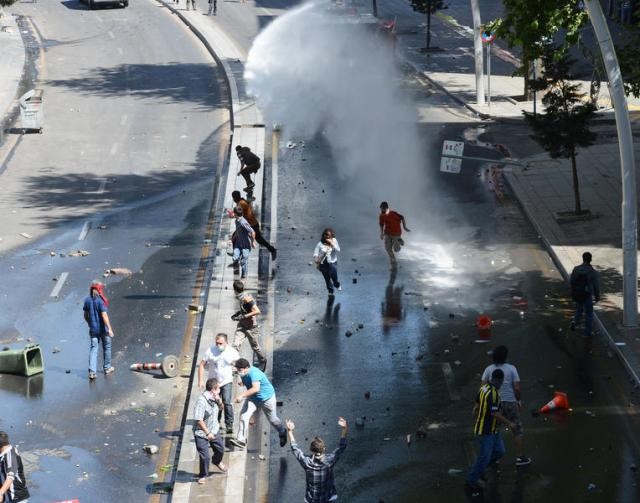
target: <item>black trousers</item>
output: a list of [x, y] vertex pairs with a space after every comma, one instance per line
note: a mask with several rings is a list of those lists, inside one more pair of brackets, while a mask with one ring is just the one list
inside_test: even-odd
[[254, 229], [256, 242], [260, 245], [265, 247], [266, 248], [271, 252], [275, 249], [270, 243], [265, 240], [261, 233], [259, 223], [254, 226], [252, 226], [253, 231]]

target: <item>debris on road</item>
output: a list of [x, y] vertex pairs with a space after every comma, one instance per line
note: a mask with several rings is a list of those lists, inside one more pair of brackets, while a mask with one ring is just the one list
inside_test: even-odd
[[355, 422], [357, 430], [358, 429], [363, 429], [365, 424], [364, 417], [358, 417]]
[[90, 252], [89, 252], [85, 250], [78, 250], [68, 254], [69, 256], [74, 257], [84, 257], [90, 255]]
[[450, 468], [447, 473], [451, 476], [457, 475], [463, 472], [463, 470], [454, 468]]
[[159, 450], [158, 446], [154, 445], [145, 445], [144, 444], [143, 449], [147, 454], [151, 455], [156, 454]]
[[24, 237], [26, 239], [30, 239], [33, 237], [29, 234], [24, 232], [19, 234], [21, 235], [20, 236]]
[[129, 276], [133, 274], [133, 273], [130, 269], [124, 268], [113, 268], [105, 271], [105, 273], [107, 273], [110, 275], [122, 275]]
[[345, 333], [346, 338], [347, 337], [350, 337], [354, 334], [350, 331], [348, 329]]
[[190, 312], [198, 313], [202, 313], [204, 310], [204, 306], [197, 304], [192, 304], [189, 304], [188, 309]]
[[368, 391], [364, 393], [364, 398], [368, 400], [369, 400], [371, 395], [369, 391]]
[[59, 353], [61, 351], [60, 348], [54, 346], [52, 350], [52, 353]]

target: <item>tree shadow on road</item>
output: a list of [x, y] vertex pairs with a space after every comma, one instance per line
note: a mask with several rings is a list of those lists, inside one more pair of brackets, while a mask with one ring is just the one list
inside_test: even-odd
[[[210, 110], [212, 103], [219, 103], [225, 106], [224, 97], [227, 93], [219, 93], [216, 66], [204, 64], [170, 62], [166, 64], [123, 64], [112, 67], [100, 67], [91, 69], [81, 76], [68, 79], [51, 80], [46, 83], [52, 86], [69, 88], [79, 93], [100, 96], [129, 96], [139, 99], [150, 99], [153, 103], [192, 102]], [[201, 92], [203, 83], [207, 83], [207, 92]]]

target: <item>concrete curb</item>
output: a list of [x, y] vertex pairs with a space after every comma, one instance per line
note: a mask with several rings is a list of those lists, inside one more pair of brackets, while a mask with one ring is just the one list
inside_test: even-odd
[[[510, 173], [504, 173], [504, 176], [510, 188], [528, 219], [542, 240], [547, 251], [568, 285], [570, 273], [564, 266], [563, 263], [543, 231], [541, 225], [537, 220], [534, 214], [527, 205], [523, 203], [520, 191], [515, 182], [515, 176]], [[619, 359], [632, 380], [636, 386], [640, 386], [640, 377], [627, 357], [622, 349], [617, 345], [612, 335], [603, 322], [594, 308], [594, 320], [598, 328], [604, 335], [609, 348]]]
[[[267, 435], [261, 434], [265, 426], [260, 414], [255, 417], [254, 438], [250, 436], [247, 450], [226, 452], [225, 456], [229, 469], [226, 476], [216, 477], [203, 489], [192, 490], [197, 486], [189, 475], [197, 463], [195, 446], [188, 430], [194, 403], [199, 395], [194, 371], [186, 401], [181, 429], [182, 435], [177, 452], [178, 468], [171, 483], [174, 487], [169, 501], [182, 503], [205, 497], [203, 490], [208, 494], [216, 493], [216, 501], [241, 501], [251, 496], [266, 499], [268, 484], [260, 483], [264, 476], [263, 467], [269, 464], [262, 462], [255, 471], [247, 466], [248, 453], [261, 452], [268, 459], [270, 425], [266, 423]], [[190, 19], [164, 0], [156, 0], [184, 23], [202, 43], [221, 69], [231, 97], [229, 108], [231, 129], [231, 138], [225, 162], [226, 183], [221, 186], [215, 197], [221, 200], [214, 204], [215, 208], [224, 208], [224, 202], [230, 200], [232, 190], [241, 189], [234, 174], [238, 161], [233, 154], [233, 147], [239, 144], [249, 146], [264, 158], [265, 138], [265, 129], [258, 109], [254, 110], [254, 114], [247, 113], [247, 100], [243, 100], [239, 94], [236, 80], [228, 58], [222, 57], [221, 54], [233, 52], [232, 41], [222, 40], [223, 47], [219, 50]], [[216, 219], [214, 236], [218, 238], [213, 248], [211, 278], [199, 336], [194, 357], [194, 369], [196, 369], [201, 348], [207, 345], [209, 333], [225, 332], [232, 336], [235, 331], [235, 323], [230, 321], [230, 316], [237, 308], [235, 298], [231, 295], [234, 276], [227, 267], [230, 258], [223, 252], [227, 250], [227, 236], [231, 234], [232, 219], [227, 219], [224, 210]], [[251, 253], [249, 261], [248, 291], [255, 291], [254, 284], [259, 289], [255, 297], [260, 301], [263, 297], [259, 292], [267, 290], [267, 305], [272, 305], [272, 295], [268, 275], [264, 279], [256, 276], [266, 258], [259, 253]], [[271, 350], [272, 344], [268, 337], [270, 319], [266, 318], [262, 324], [262, 341], [270, 366], [272, 365]], [[263, 177], [256, 177], [254, 193], [257, 201], [261, 201], [266, 170], [263, 166]], [[248, 472], [257, 479], [256, 487], [250, 496], [246, 488]], [[253, 357], [252, 350], [244, 350], [241, 355], [251, 361]], [[257, 205], [254, 201], [254, 208], [258, 211]], [[272, 190], [271, 205], [274, 200]], [[222, 31], [219, 36], [224, 39]]]

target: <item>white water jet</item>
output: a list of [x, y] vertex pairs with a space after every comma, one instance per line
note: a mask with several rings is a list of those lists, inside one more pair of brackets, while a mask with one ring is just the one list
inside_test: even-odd
[[249, 53], [245, 73], [249, 93], [253, 95], [268, 121], [283, 124], [286, 137], [310, 139], [321, 132], [330, 146], [334, 164], [340, 178], [353, 185], [353, 190], [377, 203], [384, 199], [389, 200], [392, 207], [401, 204], [408, 207], [408, 200], [416, 201], [425, 197], [426, 181], [425, 157], [422, 153], [416, 127], [417, 116], [415, 108], [402, 99], [398, 85], [399, 79], [389, 42], [363, 25], [345, 23], [327, 10], [329, 3], [310, 2], [292, 10], [274, 21], [258, 35]]

